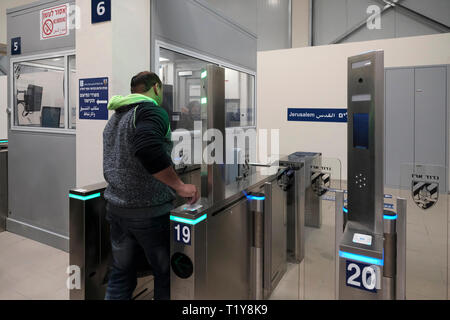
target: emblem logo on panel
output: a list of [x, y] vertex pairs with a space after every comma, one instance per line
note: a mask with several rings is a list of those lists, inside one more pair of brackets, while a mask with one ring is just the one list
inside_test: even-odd
[[435, 182], [413, 181], [412, 182], [412, 196], [414, 201], [418, 207], [424, 210], [430, 209], [432, 207], [438, 202], [439, 196], [439, 183]]
[[331, 181], [331, 176], [329, 173], [325, 173], [318, 171], [320, 172], [312, 172], [311, 175], [311, 185], [313, 190], [316, 194], [319, 198], [320, 197], [326, 193], [330, 187]]

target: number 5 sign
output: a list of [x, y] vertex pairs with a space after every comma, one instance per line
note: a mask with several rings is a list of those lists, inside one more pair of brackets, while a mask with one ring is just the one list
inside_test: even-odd
[[91, 20], [92, 24], [97, 23], [103, 22], [112, 20], [111, 19], [111, 0], [92, 0], [91, 5]]

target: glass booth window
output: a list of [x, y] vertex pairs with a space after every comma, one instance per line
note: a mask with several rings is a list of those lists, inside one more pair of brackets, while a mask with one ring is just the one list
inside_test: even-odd
[[69, 70], [69, 129], [76, 129], [77, 106], [77, 89], [76, 66], [76, 58], [74, 55], [68, 57]]
[[253, 126], [255, 125], [254, 112], [255, 104], [254, 100], [255, 84], [254, 86], [255, 77], [246, 73], [227, 68], [225, 68], [225, 96], [226, 118], [226, 127], [242, 127]]
[[[76, 111], [76, 80], [75, 59], [75, 55], [67, 56], [62, 55], [57, 57], [17, 62], [13, 64], [14, 80], [13, 95], [14, 99], [13, 126], [18, 127], [37, 128], [49, 130], [56, 129], [75, 129]], [[65, 82], [69, 78], [67, 86]]]
[[206, 67], [208, 63], [205, 61], [165, 49], [161, 49], [160, 54], [160, 68], [159, 73], [163, 86], [163, 106], [168, 113], [171, 120], [171, 126], [173, 130], [182, 129], [192, 131], [194, 128], [194, 121], [201, 121], [201, 107], [200, 103], [201, 95], [201, 73]]
[[64, 57], [57, 58], [22, 62], [14, 64], [15, 82], [15, 114], [14, 125], [19, 126], [60, 128], [64, 128], [64, 108], [65, 104], [64, 91]]
[[[163, 106], [168, 113], [171, 120], [171, 125], [173, 130], [179, 129], [194, 130], [194, 121], [201, 121], [201, 73], [206, 67], [210, 63], [200, 59], [161, 48], [159, 62], [159, 75], [163, 84], [163, 89], [164, 99]], [[255, 125], [254, 113], [255, 107], [255, 76], [228, 68], [225, 68], [225, 93], [226, 115], [226, 127], [242, 127]]]

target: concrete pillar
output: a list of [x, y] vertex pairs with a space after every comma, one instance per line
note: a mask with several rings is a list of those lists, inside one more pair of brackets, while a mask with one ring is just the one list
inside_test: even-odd
[[292, 0], [292, 47], [296, 48], [309, 46], [310, 26], [310, 0]]
[[[80, 10], [81, 24], [76, 34], [77, 79], [104, 77], [109, 77], [109, 93], [110, 97], [117, 94], [125, 95], [130, 93], [130, 81], [132, 76], [141, 71], [150, 70], [150, 0], [112, 0], [112, 18], [110, 22], [91, 24], [91, 1], [77, 0], [76, 3]], [[77, 164], [77, 186], [79, 187], [104, 181], [103, 174], [103, 130], [107, 122], [103, 120], [80, 120], [77, 115], [77, 137], [76, 142]], [[79, 110], [79, 100], [77, 96], [77, 110]]]

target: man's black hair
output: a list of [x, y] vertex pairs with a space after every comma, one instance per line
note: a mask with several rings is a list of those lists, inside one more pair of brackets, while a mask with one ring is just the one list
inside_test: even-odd
[[147, 92], [156, 84], [158, 84], [160, 88], [163, 84], [157, 74], [147, 71], [143, 71], [145, 72], [141, 72], [132, 78], [131, 83], [131, 93], [139, 93], [141, 94]]

